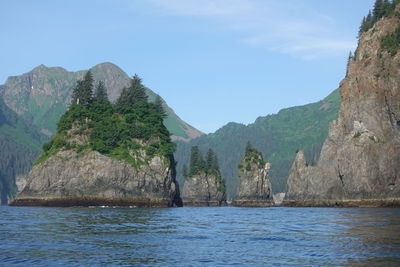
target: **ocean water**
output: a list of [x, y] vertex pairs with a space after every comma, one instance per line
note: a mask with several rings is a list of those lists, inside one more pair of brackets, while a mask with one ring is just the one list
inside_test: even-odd
[[0, 266], [195, 266], [223, 266], [227, 265], [250, 266], [400, 266], [400, 209], [306, 208], [286, 208], [280, 207], [268, 208], [196, 207], [153, 209], [104, 208], [63, 208], [13, 207], [1, 206], [0, 211]]

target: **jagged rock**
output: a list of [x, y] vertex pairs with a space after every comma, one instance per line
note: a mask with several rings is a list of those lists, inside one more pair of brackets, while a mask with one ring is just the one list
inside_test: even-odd
[[91, 151], [81, 155], [72, 150], [62, 150], [42, 163], [33, 167], [28, 176], [26, 185], [11, 205], [69, 206], [97, 206], [101, 205], [110, 206], [157, 207], [181, 206], [181, 201], [179, 195], [179, 190], [171, 169], [161, 157], [155, 156], [148, 163], [135, 168], [124, 161], [105, 156], [95, 151]]
[[184, 185], [182, 194], [182, 198], [184, 206], [222, 206], [226, 205], [226, 200], [225, 187], [223, 181], [220, 177], [219, 173], [208, 173], [202, 172], [191, 177], [187, 177], [184, 182]]
[[260, 152], [253, 151], [245, 155], [239, 166], [238, 173], [238, 181], [236, 199], [232, 201], [232, 205], [237, 206], [248, 206], [257, 207], [270, 206], [274, 204], [272, 194], [271, 184], [268, 176], [270, 167], [271, 167], [270, 163], [264, 161]]
[[349, 62], [347, 75], [341, 83], [341, 105], [338, 120], [331, 123], [328, 137], [324, 143], [317, 166], [308, 166], [302, 152], [298, 153], [289, 175], [284, 205], [291, 205], [322, 206], [326, 205], [353, 206], [373, 206], [400, 205], [400, 70], [400, 51], [394, 57], [380, 47], [382, 37], [394, 31], [399, 24], [400, 20], [397, 16], [392, 15], [377, 22], [373, 28], [361, 35], [355, 55]]

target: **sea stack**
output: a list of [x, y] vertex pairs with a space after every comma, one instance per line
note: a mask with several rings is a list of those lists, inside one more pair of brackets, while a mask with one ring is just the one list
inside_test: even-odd
[[237, 192], [235, 200], [232, 203], [233, 206], [262, 207], [266, 207], [274, 205], [271, 184], [268, 176], [271, 165], [263, 159], [262, 153], [253, 148], [249, 142], [247, 145], [245, 154], [238, 167], [238, 173]]
[[131, 82], [131, 86], [124, 89], [120, 98], [114, 106], [108, 100], [104, 84], [99, 83], [93, 97], [92, 88], [93, 79], [89, 71], [83, 80], [79, 81], [74, 91], [72, 104], [67, 112], [61, 117], [58, 127], [56, 136], [48, 143], [44, 145], [44, 151], [28, 174], [26, 185], [11, 204], [17, 206], [119, 206], [142, 207], [162, 207], [183, 206], [179, 194], [179, 188], [175, 178], [174, 160], [173, 155], [174, 145], [171, 141], [168, 132], [162, 122], [164, 115], [161, 105], [147, 102], [147, 95], [139, 77], [135, 76]]
[[360, 34], [358, 47], [354, 55], [349, 56], [347, 75], [340, 84], [341, 94], [341, 103], [338, 120], [331, 123], [328, 138], [325, 140], [317, 166], [308, 166], [303, 151], [298, 152], [289, 174], [285, 199], [283, 204], [290, 206], [398, 206], [400, 201], [400, 54], [398, 41], [400, 34], [400, 19], [397, 14], [400, 10], [399, 4], [395, 10], [382, 18], [376, 18], [376, 23], [368, 29], [364, 27]]
[[208, 150], [205, 162], [198, 147], [194, 146], [191, 151], [190, 168], [187, 173], [184, 174], [185, 177], [182, 195], [183, 205], [186, 206], [226, 206], [226, 191], [225, 182], [222, 178], [218, 166], [217, 157], [211, 148]]

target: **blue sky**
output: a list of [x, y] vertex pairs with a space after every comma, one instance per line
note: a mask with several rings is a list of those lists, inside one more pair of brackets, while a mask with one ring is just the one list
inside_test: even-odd
[[4, 83], [7, 77], [24, 73], [41, 64], [49, 66], [61, 66], [71, 71], [87, 69], [99, 63], [108, 61], [118, 65], [130, 75], [137, 73], [143, 78], [144, 84], [162, 96], [181, 118], [206, 133], [214, 131], [228, 122], [233, 121], [247, 124], [252, 122], [258, 117], [278, 112], [282, 108], [318, 101], [335, 89], [344, 76], [348, 52], [356, 48], [358, 27], [363, 16], [372, 8], [374, 0], [159, 0], [67, 0], [61, 1], [1, 0], [0, 7], [2, 14], [0, 18], [0, 84]]

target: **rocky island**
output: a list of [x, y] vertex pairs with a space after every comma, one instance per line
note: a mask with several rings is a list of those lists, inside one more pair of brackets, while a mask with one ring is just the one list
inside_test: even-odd
[[175, 179], [175, 164], [173, 153], [175, 146], [170, 139], [170, 134], [163, 124], [165, 114], [159, 98], [153, 103], [149, 102], [140, 78], [135, 75], [131, 81], [131, 85], [123, 89], [121, 95], [114, 105], [109, 102], [104, 84], [99, 82], [93, 95], [93, 77], [89, 70], [83, 80], [78, 81], [73, 93], [71, 107], [61, 118], [57, 127], [57, 133], [53, 139], [43, 147], [44, 151], [34, 165], [27, 178], [26, 185], [10, 205], [19, 206], [104, 206], [160, 207], [182, 206], [178, 184]]
[[271, 184], [268, 175], [271, 164], [265, 161], [261, 153], [251, 146], [250, 142], [248, 141], [245, 154], [241, 162], [238, 167], [238, 181], [236, 198], [232, 203], [233, 206], [262, 207], [265, 207], [274, 205]]
[[308, 164], [302, 151], [298, 152], [289, 175], [287, 185], [287, 191], [283, 205], [292, 206], [398, 206], [400, 202], [400, 57], [399, 51], [400, 43], [400, 4], [398, 7], [384, 11], [375, 10], [373, 15], [365, 18], [361, 26], [358, 47], [354, 55], [350, 55], [348, 65], [347, 75], [340, 84], [341, 96], [341, 103], [338, 120], [331, 123], [328, 137], [324, 143], [318, 163], [314, 166]]
[[182, 194], [183, 204], [186, 206], [222, 206], [226, 205], [226, 191], [225, 182], [221, 176], [218, 165], [217, 157], [211, 148], [207, 153], [206, 160], [204, 161], [201, 153], [198, 147], [194, 146], [191, 151], [190, 163], [190, 167], [189, 171], [184, 171], [185, 180]]

